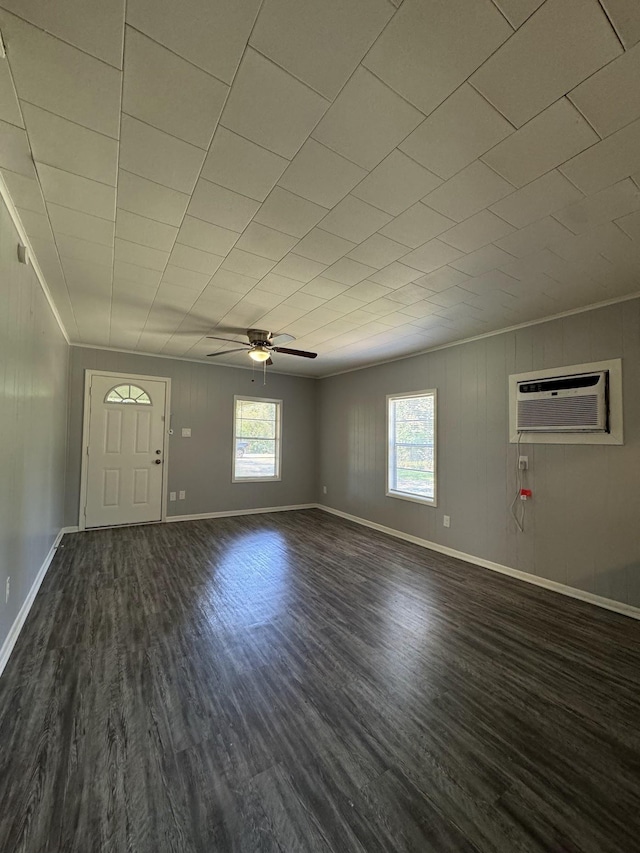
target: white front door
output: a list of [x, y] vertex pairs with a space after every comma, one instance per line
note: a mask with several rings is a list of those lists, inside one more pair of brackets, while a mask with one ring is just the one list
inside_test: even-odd
[[86, 484], [85, 527], [96, 527], [160, 521], [162, 514], [166, 381], [113, 375], [92, 375], [90, 379], [88, 433], [85, 442], [87, 480]]

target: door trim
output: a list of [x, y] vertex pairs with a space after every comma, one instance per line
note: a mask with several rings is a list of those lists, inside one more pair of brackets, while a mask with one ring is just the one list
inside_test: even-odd
[[166, 390], [165, 395], [164, 427], [162, 479], [161, 512], [160, 522], [165, 522], [167, 517], [167, 483], [168, 473], [171, 385], [171, 378], [167, 377], [90, 369], [85, 369], [81, 455], [81, 477], [78, 528], [79, 531], [86, 530], [85, 517], [87, 490], [88, 467], [87, 463], [88, 455], [90, 408], [90, 395], [91, 381], [94, 376], [112, 377], [126, 381], [143, 381], [147, 380], [164, 382]]

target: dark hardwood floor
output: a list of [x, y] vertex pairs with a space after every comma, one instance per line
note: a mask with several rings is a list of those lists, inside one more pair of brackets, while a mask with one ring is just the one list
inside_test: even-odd
[[138, 853], [243, 851], [474, 853], [629, 853], [640, 850], [640, 625], [636, 621], [470, 566], [313, 510], [65, 535], [0, 683], [0, 849], [9, 853]]

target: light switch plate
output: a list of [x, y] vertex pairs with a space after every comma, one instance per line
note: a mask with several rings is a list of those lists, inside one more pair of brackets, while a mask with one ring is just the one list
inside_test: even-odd
[[183, 438], [184, 437], [191, 437], [191, 428], [182, 428], [181, 433]]

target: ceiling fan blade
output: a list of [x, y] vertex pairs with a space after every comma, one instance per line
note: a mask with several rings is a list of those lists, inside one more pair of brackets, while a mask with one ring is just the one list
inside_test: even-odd
[[252, 345], [248, 344], [250, 343], [244, 344], [244, 342], [233, 339], [225, 338], [216, 336], [206, 335], [207, 339], [219, 340], [221, 341], [234, 343], [243, 345], [248, 347]]
[[207, 354], [206, 357], [215, 357], [225, 355], [232, 353], [241, 352], [246, 352], [246, 350], [244, 349], [233, 349], [231, 350], [218, 352]]
[[266, 360], [265, 364], [268, 366], [273, 365], [273, 360], [270, 358]]
[[272, 350], [275, 352], [294, 355], [313, 359], [317, 357], [317, 353], [315, 353], [281, 347], [272, 347]]
[[289, 334], [276, 334], [270, 338], [269, 344], [272, 346], [289, 343], [295, 340], [295, 337]]

